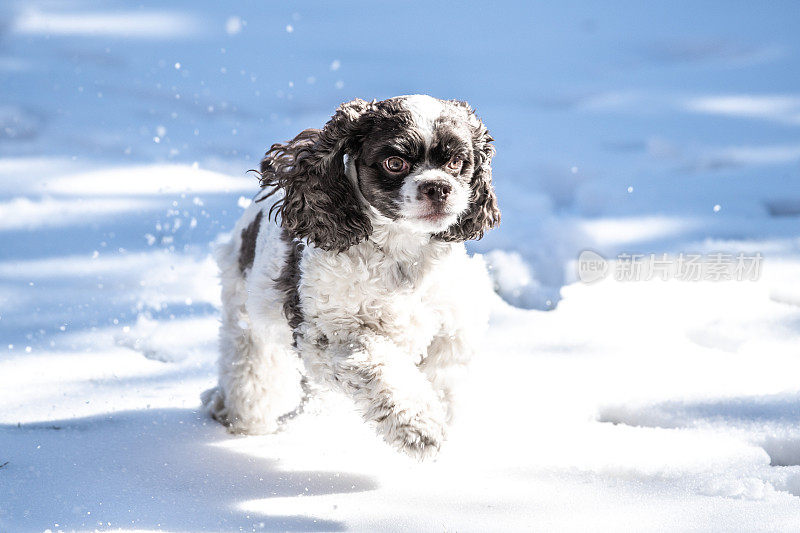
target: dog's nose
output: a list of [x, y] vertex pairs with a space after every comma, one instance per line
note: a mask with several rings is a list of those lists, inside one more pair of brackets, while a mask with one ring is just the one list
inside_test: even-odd
[[442, 182], [424, 182], [419, 185], [418, 190], [420, 195], [428, 198], [432, 203], [442, 203], [446, 200], [452, 189], [449, 184]]

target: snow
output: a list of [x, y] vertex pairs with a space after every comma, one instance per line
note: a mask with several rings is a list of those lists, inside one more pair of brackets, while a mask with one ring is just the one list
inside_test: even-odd
[[9, 230], [25, 228], [29, 229], [40, 228], [44, 226], [63, 226], [84, 223], [90, 219], [103, 219], [123, 213], [127, 214], [131, 211], [140, 211], [154, 205], [140, 200], [130, 199], [75, 200], [71, 199], [66, 200], [47, 198], [33, 201], [26, 197], [20, 197], [9, 201], [0, 203], [0, 230]]
[[793, 124], [800, 124], [800, 98], [791, 96], [770, 95], [766, 96], [737, 95], [733, 96], [718, 96], [692, 99], [686, 103], [687, 108], [693, 111], [734, 116], [754, 117]]
[[124, 36], [130, 38], [173, 38], [191, 34], [197, 26], [190, 18], [183, 15], [163, 12], [116, 12], [112, 13], [96, 12], [82, 12], [78, 14], [67, 14], [29, 10], [21, 13], [16, 17], [12, 32], [21, 34], [96, 36]]
[[[800, 519], [800, 146], [796, 7], [791, 1], [748, 5], [619, 3], [614, 9], [588, 2], [538, 4], [511, 2], [500, 8], [470, 1], [459, 8], [416, 1], [391, 12], [366, 2], [305, 5], [207, 2], [124, 2], [12, 0], [0, 6], [0, 92], [0, 531], [91, 530], [180, 531], [434, 530], [439, 531], [796, 530]], [[258, 186], [251, 170], [269, 144], [322, 124], [341, 100], [417, 93], [470, 100], [496, 137], [495, 181], [503, 213], [502, 226], [468, 248], [485, 256], [498, 294], [483, 351], [469, 374], [459, 418], [437, 461], [417, 464], [387, 448], [342, 397], [319, 397], [278, 435], [235, 438], [199, 413], [199, 394], [214, 383], [219, 291], [210, 245], [229, 232]], [[719, 254], [763, 255], [761, 274], [753, 281], [620, 280], [621, 255]], [[582, 284], [578, 276], [579, 256], [606, 261], [605, 278]]]

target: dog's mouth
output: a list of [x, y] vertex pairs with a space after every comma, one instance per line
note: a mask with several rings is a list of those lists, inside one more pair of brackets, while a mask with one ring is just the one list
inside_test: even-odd
[[450, 210], [446, 204], [442, 204], [438, 205], [428, 205], [426, 209], [421, 213], [417, 215], [417, 218], [429, 222], [441, 222], [451, 217], [455, 214]]
[[417, 219], [431, 226], [442, 228], [448, 226], [454, 222], [456, 214], [445, 210], [435, 210], [416, 216]]
[[433, 229], [439, 231], [453, 224], [457, 219], [459, 212], [451, 206], [444, 203], [437, 205], [426, 204], [420, 205], [408, 210], [405, 214], [404, 212], [401, 218], [421, 224], [428, 229]]
[[450, 213], [443, 211], [436, 211], [425, 214], [421, 215], [417, 218], [430, 222], [436, 223], [441, 222], [450, 217], [451, 215]]

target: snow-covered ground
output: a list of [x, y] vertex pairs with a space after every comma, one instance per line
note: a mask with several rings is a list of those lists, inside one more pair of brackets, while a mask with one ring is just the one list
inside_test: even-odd
[[[336, 531], [341, 530], [509, 531], [514, 530], [797, 530], [800, 526], [800, 224], [800, 13], [794, 2], [730, 3], [563, 2], [348, 4], [187, 1], [8, 0], [0, 6], [0, 458], [0, 530]], [[458, 423], [437, 462], [416, 464], [387, 448], [340, 397], [321, 398], [276, 436], [236, 438], [199, 414], [199, 392], [213, 384], [219, 297], [210, 245], [230, 229], [258, 184], [247, 172], [269, 144], [323, 123], [340, 101], [409, 93], [470, 100], [496, 137], [495, 180], [503, 211], [503, 226], [469, 248], [488, 259], [498, 291], [483, 353], [473, 366]], [[757, 281], [616, 280], [627, 265], [611, 261], [604, 281], [579, 282], [576, 259], [584, 249], [612, 260], [620, 254], [668, 254], [675, 269], [682, 255], [762, 257]]]

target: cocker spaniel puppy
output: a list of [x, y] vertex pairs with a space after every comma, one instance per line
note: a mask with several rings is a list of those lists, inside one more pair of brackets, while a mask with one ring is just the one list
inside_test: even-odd
[[273, 144], [261, 163], [261, 191], [237, 223], [230, 241], [217, 249], [217, 258], [221, 270], [223, 311], [218, 386], [203, 393], [203, 403], [212, 416], [236, 433], [270, 433], [299, 411], [312, 382], [346, 393], [387, 442], [418, 458], [437, 453], [444, 439], [452, 411], [454, 379], [470, 358], [487, 322], [488, 277], [481, 259], [467, 257], [463, 241], [479, 238], [501, 220], [491, 179], [492, 136], [466, 103], [416, 95], [369, 102], [358, 99], [341, 105], [323, 129], [307, 129], [286, 144]]

